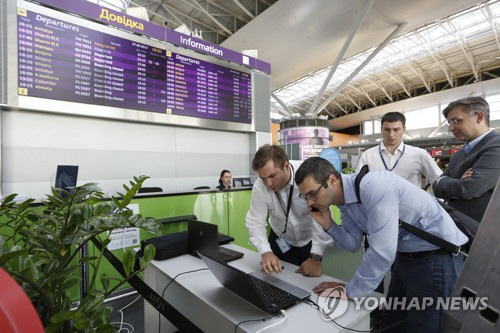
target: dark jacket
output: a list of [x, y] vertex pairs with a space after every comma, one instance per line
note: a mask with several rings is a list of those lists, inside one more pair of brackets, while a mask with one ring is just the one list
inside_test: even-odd
[[[435, 196], [449, 201], [449, 205], [464, 213], [480, 222], [484, 214], [493, 192], [495, 186], [500, 175], [500, 136], [494, 131], [490, 131], [467, 155], [462, 149], [452, 156], [449, 163], [442, 176], [447, 176], [440, 179], [432, 185]], [[473, 176], [463, 179], [459, 179], [469, 167], [473, 170]]]

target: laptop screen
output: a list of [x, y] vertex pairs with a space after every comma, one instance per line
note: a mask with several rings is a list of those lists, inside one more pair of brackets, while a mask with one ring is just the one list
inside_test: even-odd
[[219, 258], [218, 230], [217, 225], [194, 220], [188, 220], [188, 235], [189, 253], [193, 255], [197, 256], [196, 252], [215, 258]]

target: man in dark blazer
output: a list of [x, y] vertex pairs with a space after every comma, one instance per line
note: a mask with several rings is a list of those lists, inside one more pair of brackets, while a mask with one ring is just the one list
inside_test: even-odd
[[471, 97], [458, 100], [451, 103], [443, 110], [443, 115], [447, 119], [449, 128], [457, 140], [465, 141], [463, 148], [452, 156], [448, 165], [441, 177], [434, 182], [433, 189], [435, 196], [448, 200], [448, 204], [480, 222], [486, 209], [500, 174], [500, 136], [493, 130], [489, 128], [489, 105], [482, 97]]

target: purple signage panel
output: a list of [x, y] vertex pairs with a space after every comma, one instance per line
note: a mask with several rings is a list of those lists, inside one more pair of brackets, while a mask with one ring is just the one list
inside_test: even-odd
[[99, 21], [128, 30], [147, 35], [162, 41], [165, 39], [165, 28], [161, 26], [133, 17], [111, 9], [105, 8], [85, 0], [39, 0], [39, 2], [55, 8], [74, 13], [79, 14], [88, 18]]
[[280, 138], [279, 140], [280, 144], [289, 144], [298, 143], [301, 150], [301, 161], [313, 156], [318, 156], [324, 148], [328, 147], [329, 143], [329, 129], [322, 127], [303, 127], [301, 128], [292, 128], [280, 130]]
[[269, 63], [247, 56], [237, 52], [203, 40], [191, 37], [152, 23], [94, 4], [84, 0], [37, 0], [41, 3], [70, 12], [74, 13], [115, 26], [149, 36], [179, 46], [195, 50], [206, 54], [215, 56], [242, 65], [257, 69], [268, 74], [271, 74], [271, 67]]
[[249, 74], [181, 55], [175, 54], [161, 49], [103, 33], [44, 15], [28, 11], [18, 10], [18, 46], [19, 94], [37, 97], [171, 114], [245, 123], [251, 123], [251, 80]]

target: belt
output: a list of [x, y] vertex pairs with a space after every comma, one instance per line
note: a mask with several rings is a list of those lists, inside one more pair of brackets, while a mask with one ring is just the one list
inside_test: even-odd
[[397, 252], [398, 255], [410, 258], [419, 258], [430, 255], [443, 255], [447, 254], [450, 255], [452, 254], [448, 251], [443, 249], [438, 249], [434, 250], [417, 252]]

